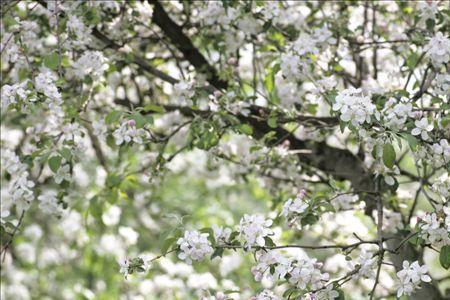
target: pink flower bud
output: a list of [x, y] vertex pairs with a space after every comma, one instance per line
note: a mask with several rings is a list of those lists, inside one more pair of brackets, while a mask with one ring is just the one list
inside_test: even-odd
[[306, 194], [306, 190], [304, 189], [302, 189], [298, 192], [297, 197], [300, 198], [304, 198]]
[[290, 141], [286, 139], [287, 140], [284, 140], [282, 145], [287, 148], [290, 146]]
[[236, 58], [232, 57], [230, 58], [229, 58], [227, 62], [229, 63], [227, 64], [233, 65], [233, 66], [237, 64], [237, 62]]
[[134, 127], [136, 124], [135, 120], [133, 119], [132, 119], [128, 121], [128, 125]]
[[219, 90], [215, 90], [213, 94], [215, 96], [213, 97], [219, 98], [224, 94], [220, 91]]
[[423, 114], [423, 112], [421, 111], [415, 111], [414, 114], [415, 118], [418, 119], [422, 118]]

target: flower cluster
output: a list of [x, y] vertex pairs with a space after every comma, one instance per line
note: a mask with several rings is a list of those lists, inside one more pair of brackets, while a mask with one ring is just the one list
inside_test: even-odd
[[125, 142], [126, 143], [134, 142], [134, 143], [138, 144], [142, 144], [143, 142], [143, 138], [147, 138], [149, 133], [145, 130], [141, 128], [136, 128], [136, 124], [135, 120], [127, 120], [121, 124], [119, 128], [114, 131], [112, 135], [115, 139], [115, 141], [116, 145], [120, 145]]
[[[402, 220], [402, 216], [400, 213], [384, 208], [383, 209], [383, 230], [393, 233], [404, 228], [404, 226]], [[375, 212], [374, 215], [376, 217]]]
[[52, 100], [56, 102], [61, 102], [61, 95], [55, 83], [56, 81], [56, 76], [49, 70], [44, 70], [44, 71], [38, 74], [35, 79], [35, 87], [37, 91], [42, 93], [47, 97]]
[[272, 291], [266, 289], [264, 290], [258, 294], [250, 298], [250, 300], [277, 300], [281, 299], [272, 292]]
[[19, 214], [28, 209], [31, 203], [34, 198], [34, 194], [32, 189], [35, 185], [35, 183], [29, 179], [29, 174], [27, 170], [27, 165], [21, 162], [19, 156], [12, 151], [8, 149], [3, 151], [2, 150], [1, 163], [2, 167], [11, 177], [9, 184], [8, 191], [17, 210]]
[[255, 278], [255, 280], [260, 281], [264, 278], [268, 278], [274, 281], [281, 279], [286, 279], [297, 288], [303, 290], [315, 290], [323, 288], [325, 284], [329, 279], [329, 273], [322, 273], [321, 270], [323, 264], [319, 262], [314, 258], [303, 258], [297, 259], [289, 258], [284, 256], [276, 250], [266, 251], [257, 254], [257, 265], [252, 268], [252, 272]]
[[370, 95], [364, 95], [361, 89], [350, 88], [340, 92], [336, 97], [336, 101], [333, 105], [332, 110], [340, 112], [340, 119], [345, 122], [351, 121], [353, 126], [358, 127], [365, 123], [365, 122], [370, 123], [371, 121], [371, 116], [377, 115], [376, 106], [372, 103]]
[[230, 228], [227, 228], [219, 227], [215, 225], [212, 226], [212, 227], [214, 234], [215, 240], [217, 245], [224, 245], [228, 243], [229, 242], [232, 231]]
[[87, 51], [73, 64], [74, 72], [75, 76], [82, 78], [87, 75], [91, 76], [94, 79], [99, 79], [108, 68], [107, 59], [104, 57], [102, 52], [98, 51]]
[[301, 190], [297, 195], [295, 199], [288, 199], [285, 203], [282, 209], [281, 215], [285, 217], [288, 221], [289, 224], [292, 224], [296, 222], [301, 220], [301, 214], [306, 211], [307, 207], [308, 209], [308, 204], [306, 203], [304, 199], [306, 195], [306, 191], [305, 190]]
[[402, 129], [407, 121], [408, 117], [414, 117], [412, 104], [407, 102], [399, 102], [394, 98], [390, 98], [385, 104], [385, 106], [382, 112], [384, 120], [384, 125], [388, 127], [392, 130], [398, 131]]
[[450, 74], [438, 74], [437, 76], [436, 74], [435, 85], [435, 91], [440, 95], [450, 97]]
[[208, 255], [212, 254], [213, 249], [209, 240], [208, 239], [209, 233], [201, 233], [197, 231], [187, 231], [184, 233], [184, 237], [178, 239], [177, 244], [179, 245], [180, 251], [178, 255], [179, 258], [186, 261], [189, 265], [194, 261], [199, 261], [204, 259]]
[[450, 164], [450, 146], [447, 139], [441, 139], [439, 142], [431, 144], [419, 145], [414, 153], [415, 159], [425, 161], [430, 164], [435, 168], [439, 168], [446, 165]]
[[42, 194], [37, 198], [39, 202], [39, 208], [46, 213], [49, 214], [57, 215], [57, 216], [61, 215], [64, 209], [63, 204], [59, 201], [58, 200], [56, 196], [57, 196], [55, 191], [49, 191], [46, 193]]
[[181, 105], [192, 104], [192, 100], [191, 99], [195, 94], [194, 87], [193, 89], [193, 84], [190, 82], [181, 81], [177, 83], [173, 86], [174, 99], [175, 98], [176, 99], [176, 103]]
[[359, 277], [368, 278], [375, 278], [375, 274], [374, 269], [378, 260], [374, 256], [373, 258], [373, 253], [369, 252], [368, 252], [363, 249], [360, 253], [358, 259], [355, 263], [351, 263], [351, 266], [353, 270], [358, 269], [357, 273], [353, 275], [353, 278], [361, 278]]
[[426, 47], [427, 52], [430, 57], [431, 61], [436, 67], [440, 67], [441, 65], [446, 63], [450, 61], [450, 39], [444, 36], [442, 32], [437, 32], [433, 39], [432, 37]]
[[245, 214], [241, 220], [239, 226], [238, 230], [239, 234], [239, 238], [245, 248], [249, 248], [254, 246], [258, 246], [262, 247], [265, 246], [265, 238], [273, 234], [272, 230], [269, 228], [272, 224], [272, 220], [268, 219], [266, 220], [263, 216], [259, 215], [251, 215]]
[[445, 206], [443, 207], [437, 208], [436, 212], [428, 213], [423, 217], [419, 219], [418, 225], [419, 229], [419, 236], [424, 240], [426, 244], [430, 244], [436, 247], [440, 247], [450, 245], [450, 228], [449, 224], [450, 216], [450, 206]]
[[443, 200], [447, 200], [450, 196], [450, 177], [448, 173], [445, 173], [442, 175], [433, 183], [432, 188], [435, 193], [440, 196]]
[[[5, 84], [7, 85], [2, 86], [1, 91], [1, 102], [2, 110], [7, 110], [10, 105], [13, 105], [19, 102], [23, 102], [27, 100], [27, 99], [32, 92], [26, 88], [28, 82], [24, 80], [24, 82], [11, 85]], [[33, 97], [29, 100], [33, 102], [37, 99]]]
[[310, 63], [311, 61], [307, 58], [301, 59], [299, 56], [292, 52], [288, 52], [281, 55], [281, 60], [280, 65], [283, 76], [287, 78], [297, 80], [301, 80], [305, 78], [307, 74], [309, 74], [311, 68]]
[[400, 283], [397, 293], [397, 297], [401, 297], [403, 295], [411, 295], [415, 290], [420, 288], [421, 281], [426, 282], [430, 282], [431, 280], [430, 276], [426, 274], [428, 272], [426, 265], [420, 266], [417, 260], [411, 264], [407, 261], [403, 261], [403, 269], [396, 274], [398, 278]]
[[68, 30], [76, 36], [76, 40], [72, 41], [75, 46], [83, 46], [88, 43], [91, 39], [90, 35], [91, 33], [91, 28], [85, 25], [85, 24], [81, 18], [75, 15], [69, 15], [67, 22], [67, 26]]
[[358, 195], [348, 194], [342, 194], [335, 197], [335, 198], [331, 200], [331, 204], [332, 204], [336, 211], [341, 210], [347, 210], [352, 209], [354, 203], [359, 199]]

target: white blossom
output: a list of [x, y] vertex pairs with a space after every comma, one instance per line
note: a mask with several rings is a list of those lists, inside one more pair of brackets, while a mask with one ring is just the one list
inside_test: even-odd
[[433, 124], [428, 122], [427, 118], [423, 118], [420, 120], [416, 120], [415, 122], [415, 126], [416, 126], [411, 132], [412, 135], [420, 135], [423, 140], [428, 140], [429, 138], [428, 132], [431, 132], [433, 129]]
[[426, 265], [420, 266], [417, 260], [411, 264], [407, 261], [403, 261], [403, 269], [396, 274], [399, 280], [399, 287], [397, 293], [397, 297], [401, 297], [403, 294], [408, 296], [412, 294], [415, 290], [420, 288], [421, 281], [426, 282], [430, 282], [431, 280], [430, 276], [426, 274], [428, 272]]
[[192, 83], [184, 81], [180, 81], [173, 86], [174, 96], [178, 104], [182, 105], [191, 104], [192, 102], [191, 98], [195, 95], [195, 92]]
[[108, 60], [104, 57], [103, 53], [99, 51], [86, 51], [73, 65], [75, 75], [80, 78], [84, 78], [84, 76], [89, 75], [94, 79], [99, 79], [103, 74], [109, 67], [107, 63]]
[[258, 294], [250, 298], [250, 300], [278, 300], [282, 299], [280, 298], [273, 293], [272, 291], [266, 289], [264, 290]]
[[64, 209], [63, 204], [59, 202], [56, 196], [57, 196], [55, 191], [49, 191], [43, 194], [42, 194], [37, 198], [39, 202], [39, 208], [45, 212], [45, 213], [55, 215], [61, 215]]
[[306, 191], [305, 190], [301, 190], [297, 195], [295, 199], [294, 200], [290, 199], [287, 200], [284, 205], [282, 210], [281, 215], [287, 218], [288, 222], [291, 224], [294, 222], [301, 220], [301, 214], [308, 208], [308, 204], [306, 203], [304, 199], [306, 195]]
[[216, 244], [221, 245], [223, 245], [229, 242], [230, 236], [232, 232], [233, 231], [229, 228], [217, 227], [219, 226], [213, 225], [212, 228], [213, 229], [216, 242]]
[[253, 246], [258, 246], [262, 247], [265, 246], [265, 238], [273, 233], [270, 227], [272, 224], [272, 220], [268, 219], [266, 220], [263, 216], [259, 215], [251, 215], [245, 214], [240, 221], [239, 228], [239, 239], [243, 244], [245, 248], [249, 248]]
[[327, 285], [325, 288], [318, 291], [312, 295], [311, 299], [318, 300], [333, 300], [339, 297], [339, 293], [335, 290], [334, 291], [333, 285], [329, 284], [331, 285]]
[[354, 275], [353, 274], [353, 278], [361, 278], [359, 277], [367, 278], [374, 278], [375, 274], [374, 269], [377, 263], [377, 258], [373, 257], [373, 253], [369, 252], [367, 252], [363, 249], [360, 254], [357, 261], [354, 263], [352, 263], [352, 268], [354, 269], [358, 266], [359, 266], [358, 273]]
[[436, 75], [435, 84], [435, 91], [440, 95], [450, 97], [450, 74], [438, 74]]
[[56, 173], [54, 175], [54, 179], [57, 184], [63, 183], [61, 182], [65, 180], [67, 181], [71, 181], [70, 166], [69, 164], [62, 162]]
[[209, 233], [200, 233], [197, 231], [187, 231], [184, 233], [184, 237], [178, 239], [177, 243], [180, 248], [180, 252], [178, 255], [179, 258], [186, 261], [189, 265], [194, 261], [200, 261], [204, 259], [208, 255], [212, 254], [213, 249], [209, 240], [208, 239]]
[[449, 233], [446, 227], [445, 221], [446, 221], [444, 217], [445, 215], [444, 211], [442, 209], [437, 209], [438, 213], [435, 212], [429, 213], [422, 217], [419, 221], [419, 235], [426, 243], [434, 246], [439, 247], [450, 245], [450, 238]]
[[122, 123], [119, 128], [114, 131], [112, 135], [115, 139], [115, 141], [116, 145], [120, 145], [123, 143], [128, 143], [133, 142], [137, 144], [142, 144], [143, 142], [143, 138], [147, 138], [148, 136], [148, 132], [141, 128], [136, 128], [136, 122], [133, 120], [129, 120]]
[[431, 38], [425, 49], [427, 50], [431, 60], [433, 64], [438, 67], [450, 61], [450, 39], [444, 36], [442, 32], [437, 32], [435, 36]]
[[346, 194], [342, 194], [335, 197], [335, 198], [331, 200], [331, 203], [335, 209], [336, 210], [347, 210], [351, 209], [353, 204], [359, 199], [358, 195]]
[[376, 113], [376, 106], [372, 103], [370, 95], [364, 95], [361, 89], [349, 88], [339, 93], [336, 98], [336, 102], [332, 107], [334, 111], [340, 111], [340, 120], [347, 122], [351, 121], [354, 126], [358, 127], [366, 122], [369, 123], [371, 122], [371, 116]]

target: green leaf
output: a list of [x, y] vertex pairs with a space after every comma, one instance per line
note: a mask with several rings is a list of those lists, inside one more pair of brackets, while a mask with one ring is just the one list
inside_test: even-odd
[[444, 127], [444, 128], [448, 126], [450, 123], [450, 116], [446, 117], [443, 117], [441, 121], [442, 127]]
[[97, 222], [100, 222], [102, 217], [103, 210], [103, 206], [100, 202], [98, 198], [98, 196], [93, 196], [89, 201], [89, 210], [90, 214], [94, 217]]
[[159, 113], [164, 113], [165, 111], [164, 107], [153, 104], [149, 104], [145, 106], [144, 106], [143, 110], [147, 112], [151, 111]]
[[64, 148], [58, 151], [61, 156], [67, 161], [70, 161], [72, 156], [71, 152], [69, 148]]
[[54, 53], [44, 57], [43, 62], [46, 67], [52, 70], [56, 70], [58, 68], [59, 62], [59, 58], [58, 53]]
[[417, 138], [410, 134], [403, 133], [402, 135], [407, 141], [412, 151], [415, 151], [417, 147], [418, 143], [418, 142]]
[[276, 246], [272, 239], [270, 237], [266, 236], [267, 237], [264, 237], [265, 242], [265, 246], [272, 247]]
[[273, 117], [271, 117], [267, 120], [267, 124], [270, 126], [268, 127], [275, 128], [278, 126], [277, 123], [277, 118], [272, 116]]
[[410, 69], [414, 69], [416, 67], [419, 57], [417, 53], [413, 52], [407, 59], [406, 63], [407, 65]]
[[383, 147], [383, 154], [382, 156], [383, 162], [387, 167], [392, 169], [395, 163], [396, 155], [394, 147], [393, 148], [392, 144], [386, 143]]
[[114, 110], [109, 113], [108, 114], [105, 119], [105, 123], [108, 125], [115, 123], [120, 120], [122, 113], [121, 111]]
[[137, 128], [141, 128], [147, 123], [153, 121], [149, 119], [148, 119], [138, 112], [132, 114], [131, 118], [136, 121], [136, 126]]
[[48, 161], [49, 166], [52, 171], [52, 172], [56, 173], [60, 167], [61, 165], [62, 157], [58, 155], [56, 156], [52, 156]]
[[442, 246], [440, 253], [439, 260], [443, 268], [448, 269], [450, 268], [450, 246], [448, 245], [443, 247]]
[[111, 188], [119, 186], [119, 185], [122, 181], [122, 180], [121, 176], [118, 175], [113, 173], [109, 173], [107, 176], [106, 181], [106, 183], [105, 181], [107, 187]]
[[224, 248], [216, 248], [212, 255], [211, 256], [211, 260], [215, 258], [216, 257], [222, 257], [224, 250]]
[[337, 298], [335, 299], [338, 300], [345, 300], [345, 296], [344, 292], [340, 289], [337, 289], [337, 291], [339, 294]]
[[177, 239], [178, 238], [172, 237], [168, 237], [170, 238], [165, 239], [161, 247], [161, 254], [167, 253], [167, 252], [172, 246], [172, 245], [176, 243]]
[[239, 125], [237, 129], [238, 129], [239, 132], [247, 135], [252, 135], [253, 131], [253, 130], [252, 126], [251, 126], [247, 124], [243, 124]]

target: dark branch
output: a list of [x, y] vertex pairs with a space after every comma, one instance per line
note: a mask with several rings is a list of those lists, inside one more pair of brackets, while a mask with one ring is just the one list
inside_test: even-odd
[[172, 20], [162, 6], [157, 0], [149, 0], [148, 2], [154, 5], [154, 10], [153, 12], [152, 21], [159, 26], [164, 33], [183, 55], [185, 59], [189, 61], [194, 66], [198, 72], [206, 75], [209, 82], [218, 89], [225, 89], [229, 84], [225, 81], [220, 79], [215, 69], [208, 62], [205, 58], [193, 44], [189, 37], [184, 34], [181, 27]]

